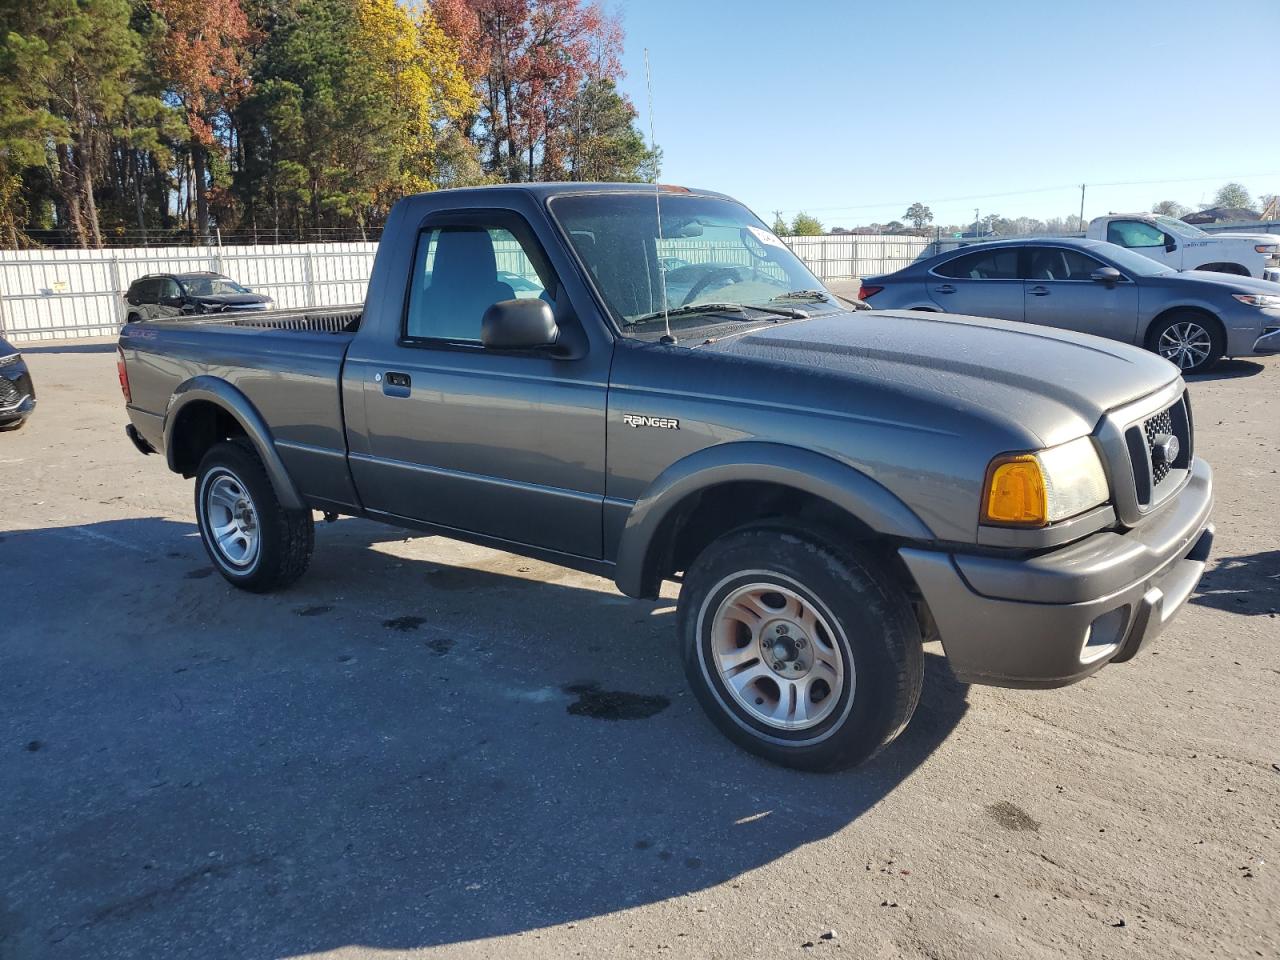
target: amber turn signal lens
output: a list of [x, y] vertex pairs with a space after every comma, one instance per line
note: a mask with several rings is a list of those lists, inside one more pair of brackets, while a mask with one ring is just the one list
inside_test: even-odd
[[1030, 454], [995, 461], [988, 470], [983, 521], [1017, 525], [1042, 526], [1047, 523], [1047, 495], [1045, 482], [1038, 459]]

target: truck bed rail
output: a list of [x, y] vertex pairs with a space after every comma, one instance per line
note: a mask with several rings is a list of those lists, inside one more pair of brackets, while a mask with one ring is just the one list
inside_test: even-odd
[[363, 305], [350, 305], [328, 308], [286, 309], [237, 313], [230, 315], [201, 317], [201, 322], [243, 327], [335, 333], [353, 333], [358, 330], [362, 316]]

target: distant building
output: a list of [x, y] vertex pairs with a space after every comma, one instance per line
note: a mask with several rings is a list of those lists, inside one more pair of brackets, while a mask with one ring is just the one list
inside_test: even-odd
[[1224, 222], [1254, 222], [1259, 220], [1260, 216], [1258, 212], [1244, 208], [1214, 206], [1204, 210], [1188, 214], [1180, 218], [1186, 223], [1196, 225], [1212, 224]]

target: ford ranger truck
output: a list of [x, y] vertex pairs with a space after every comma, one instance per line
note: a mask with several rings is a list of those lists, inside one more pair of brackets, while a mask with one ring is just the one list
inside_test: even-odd
[[1232, 274], [1280, 282], [1280, 234], [1234, 232], [1210, 233], [1178, 219], [1162, 215], [1142, 213], [1098, 217], [1090, 222], [1085, 236], [1125, 247], [1176, 270], [1195, 270]]
[[251, 591], [279, 590], [303, 575], [314, 548], [313, 513], [361, 517], [509, 551], [611, 578], [626, 596], [655, 599], [666, 580], [679, 583], [677, 630], [688, 681], [711, 719], [734, 742], [777, 763], [820, 771], [857, 765], [891, 742], [909, 722], [921, 691], [924, 641], [939, 638], [954, 673], [965, 682], [1056, 688], [1133, 657], [1167, 626], [1201, 578], [1213, 536], [1211, 467], [1195, 455], [1192, 404], [1177, 368], [1145, 350], [1077, 333], [974, 317], [846, 309], [754, 214], [722, 194], [653, 185], [535, 184], [440, 191], [400, 200], [386, 223], [363, 308], [305, 313], [271, 312], [125, 325], [118, 345], [132, 442], [193, 482], [197, 528], [215, 568], [232, 584]]

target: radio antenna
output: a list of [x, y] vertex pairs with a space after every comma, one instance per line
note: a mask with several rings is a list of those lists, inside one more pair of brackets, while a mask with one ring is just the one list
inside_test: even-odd
[[[657, 263], [662, 304], [665, 334], [661, 342], [671, 344], [677, 343], [676, 338], [672, 335], [669, 320], [669, 309], [664, 270], [659, 259]], [[654, 126], [653, 93], [648, 48], [644, 48], [644, 59], [648, 104], [651, 149], [657, 150]], [[657, 224], [657, 235], [655, 239], [655, 258], [659, 252], [658, 244], [662, 237], [661, 205], [660, 200], [661, 190], [655, 179], [655, 204]]]

